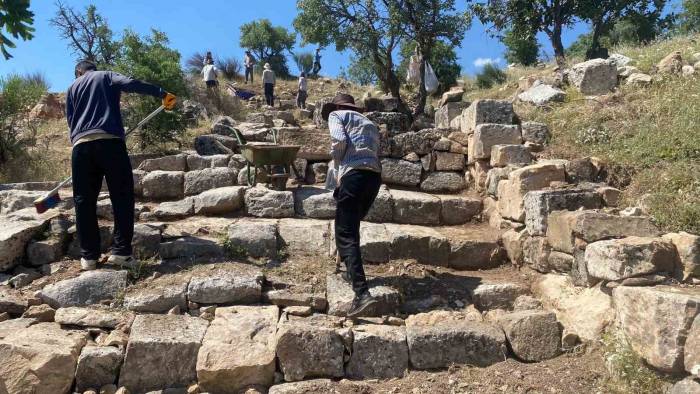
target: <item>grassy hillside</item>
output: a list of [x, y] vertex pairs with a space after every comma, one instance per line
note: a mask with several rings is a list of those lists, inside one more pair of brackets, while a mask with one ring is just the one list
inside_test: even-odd
[[[700, 69], [693, 77], [671, 77], [655, 82], [647, 88], [621, 86], [615, 93], [589, 100], [570, 88], [566, 102], [541, 108], [517, 102], [515, 108], [522, 119], [547, 123], [554, 135], [545, 155], [553, 157], [568, 158], [595, 156], [606, 159], [612, 169], [609, 181], [625, 190], [625, 205], [645, 205], [665, 230], [683, 230], [700, 234]], [[612, 52], [625, 54], [635, 60], [634, 65], [644, 72], [652, 73], [652, 68], [666, 55], [675, 50], [682, 51], [684, 62], [694, 64], [692, 54], [700, 52], [699, 36], [691, 36], [662, 41], [642, 47], [616, 47]], [[553, 67], [542, 69], [509, 69], [509, 82], [486, 91], [472, 91], [466, 95], [470, 99], [485, 97], [512, 98], [516, 92], [518, 77], [535, 74], [551, 77]], [[578, 59], [571, 59], [572, 65]]]

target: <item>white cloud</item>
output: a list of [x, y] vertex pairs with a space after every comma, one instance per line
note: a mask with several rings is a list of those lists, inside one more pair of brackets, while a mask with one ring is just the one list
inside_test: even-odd
[[499, 64], [502, 62], [502, 58], [477, 58], [473, 63], [475, 67], [483, 67], [488, 64]]

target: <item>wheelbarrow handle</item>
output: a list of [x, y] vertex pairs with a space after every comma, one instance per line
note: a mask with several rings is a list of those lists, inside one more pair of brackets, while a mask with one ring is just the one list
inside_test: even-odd
[[242, 140], [241, 136], [238, 134], [240, 133], [238, 129], [234, 128], [233, 128], [236, 139], [238, 140], [239, 146], [241, 146], [245, 145]]

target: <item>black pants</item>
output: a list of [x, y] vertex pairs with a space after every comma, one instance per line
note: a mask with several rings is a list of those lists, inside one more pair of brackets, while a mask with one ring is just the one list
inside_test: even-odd
[[266, 102], [266, 104], [270, 106], [274, 106], [274, 85], [271, 83], [265, 83], [264, 86], [264, 91]]
[[253, 81], [253, 66], [247, 66], [249, 67], [245, 67], [245, 80], [246, 84], [250, 79], [251, 84]]
[[365, 276], [360, 247], [360, 222], [366, 216], [374, 201], [381, 185], [381, 174], [372, 171], [360, 170], [351, 170], [342, 177], [340, 185], [335, 191], [334, 196], [337, 202], [335, 221], [335, 228], [336, 246], [342, 260], [345, 264], [349, 275], [352, 281], [355, 294], [360, 295], [368, 291], [368, 287]]
[[134, 189], [132, 169], [124, 141], [120, 139], [105, 139], [81, 143], [74, 147], [72, 153], [72, 165], [73, 187], [76, 214], [77, 230], [80, 241], [82, 258], [94, 260], [100, 258], [100, 237], [96, 212], [96, 204], [104, 176], [108, 187], [114, 215], [114, 243], [112, 249], [112, 254], [123, 256], [131, 255], [134, 223]]
[[306, 109], [306, 105], [307, 93], [306, 91], [299, 90], [297, 96], [296, 100], [297, 102], [297, 107], [301, 109]]
[[216, 80], [209, 80], [211, 81], [206, 81], [206, 86], [211, 89], [216, 88], [218, 85], [218, 81]]

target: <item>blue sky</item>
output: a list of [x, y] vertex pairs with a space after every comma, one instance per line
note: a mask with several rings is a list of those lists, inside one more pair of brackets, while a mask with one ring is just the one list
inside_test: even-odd
[[[270, 19], [274, 25], [281, 25], [291, 28], [296, 12], [296, 0], [210, 0], [204, 1], [174, 0], [63, 0], [67, 4], [81, 8], [91, 3], [95, 4], [102, 15], [106, 17], [114, 32], [118, 33], [127, 27], [141, 33], [146, 33], [153, 27], [165, 32], [169, 36], [172, 46], [181, 52], [184, 59], [196, 51], [211, 50], [215, 56], [231, 56], [242, 57], [243, 51], [238, 45], [241, 25], [252, 20], [263, 18]], [[14, 58], [8, 61], [0, 60], [0, 76], [12, 73], [26, 73], [38, 71], [46, 75], [53, 91], [61, 91], [68, 87], [73, 78], [73, 67], [76, 59], [67, 46], [67, 42], [59, 38], [56, 31], [48, 22], [56, 10], [52, 0], [33, 0], [31, 8], [35, 14], [36, 35], [33, 40], [27, 42], [17, 41], [17, 49], [11, 50]], [[499, 41], [489, 37], [483, 25], [475, 21], [457, 52], [464, 73], [472, 74], [478, 70], [478, 66], [490, 61], [496, 61], [504, 67], [503, 46]], [[338, 53], [331, 47], [324, 50], [322, 61], [324, 75], [335, 76], [347, 62], [348, 56]], [[564, 33], [564, 44], [568, 45], [580, 34], [588, 30], [584, 24], [578, 24]], [[546, 51], [551, 53], [549, 44], [544, 35], [541, 40]], [[293, 73], [296, 67], [290, 64]], [[457, 2], [463, 6], [466, 2]]]

